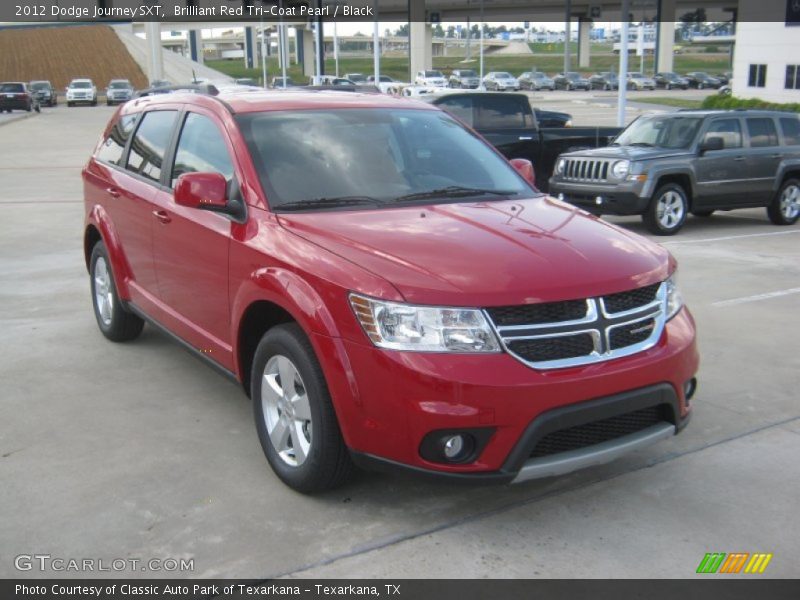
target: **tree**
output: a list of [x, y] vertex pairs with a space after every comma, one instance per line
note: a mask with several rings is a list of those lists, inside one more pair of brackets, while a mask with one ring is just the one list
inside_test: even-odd
[[433, 28], [432, 32], [434, 37], [440, 37], [438, 38], [444, 37], [444, 31], [441, 25], [442, 24], [437, 23]]
[[455, 38], [456, 36], [456, 30], [455, 26], [451, 25], [447, 27], [446, 37], [449, 38]]
[[404, 23], [399, 26], [395, 31], [394, 35], [397, 37], [409, 37], [409, 23]]

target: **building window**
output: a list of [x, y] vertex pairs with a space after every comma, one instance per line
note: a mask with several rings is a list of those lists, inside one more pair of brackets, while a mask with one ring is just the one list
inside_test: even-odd
[[750, 64], [749, 69], [748, 87], [765, 87], [767, 65]]
[[785, 89], [793, 89], [797, 90], [800, 89], [800, 65], [787, 65], [786, 70]]

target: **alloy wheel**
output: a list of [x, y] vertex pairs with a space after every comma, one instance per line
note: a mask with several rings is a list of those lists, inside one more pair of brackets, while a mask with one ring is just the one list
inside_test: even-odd
[[782, 192], [780, 200], [780, 209], [782, 214], [786, 220], [790, 220], [795, 219], [800, 211], [800, 188], [796, 185], [789, 185]]
[[685, 213], [685, 208], [683, 199], [676, 191], [667, 191], [658, 199], [657, 210], [656, 212], [658, 220], [662, 227], [666, 230], [672, 229], [682, 221]]
[[97, 310], [102, 321], [105, 326], [111, 325], [113, 305], [113, 296], [110, 273], [104, 258], [101, 256], [96, 259], [94, 270], [95, 296]]
[[261, 387], [262, 410], [267, 433], [277, 454], [287, 465], [298, 467], [306, 461], [311, 447], [312, 435], [312, 418], [309, 400], [305, 385], [297, 368], [290, 359], [282, 355], [274, 355], [268, 360], [263, 373]]

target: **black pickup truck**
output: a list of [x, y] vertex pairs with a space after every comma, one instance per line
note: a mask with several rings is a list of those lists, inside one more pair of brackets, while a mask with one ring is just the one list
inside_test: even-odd
[[611, 138], [622, 132], [620, 127], [557, 127], [549, 128], [539, 127], [528, 98], [525, 94], [482, 92], [456, 92], [439, 95], [423, 96], [421, 99], [437, 105], [465, 122], [483, 136], [507, 158], [525, 158], [533, 162], [537, 177], [537, 186], [543, 191], [547, 191], [549, 178], [559, 155], [567, 152], [607, 146]]

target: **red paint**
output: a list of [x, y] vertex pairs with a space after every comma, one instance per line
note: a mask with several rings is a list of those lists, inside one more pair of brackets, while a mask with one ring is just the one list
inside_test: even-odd
[[[675, 268], [674, 260], [662, 247], [555, 200], [539, 196], [521, 200], [479, 203], [466, 202], [418, 207], [276, 215], [272, 213], [236, 122], [221, 101], [199, 95], [173, 94], [143, 98], [123, 105], [110, 122], [106, 134], [120, 115], [158, 108], [188, 109], [211, 117], [224, 135], [247, 210], [246, 220], [238, 222], [218, 213], [194, 208], [201, 198], [219, 200], [219, 179], [189, 176], [177, 188], [188, 200], [177, 203], [172, 191], [91, 158], [84, 170], [86, 226], [96, 228], [107, 245], [120, 295], [213, 360], [242, 378], [246, 368], [238, 352], [243, 316], [255, 302], [269, 302], [282, 308], [304, 328], [320, 360], [346, 442], [350, 448], [408, 464], [445, 471], [497, 470], [527, 424], [544, 410], [662, 382], [671, 382], [682, 399], [681, 385], [695, 374], [698, 364], [694, 324], [686, 308], [668, 323], [657, 346], [633, 356], [584, 367], [546, 371], [532, 370], [506, 354], [460, 355], [385, 351], [371, 345], [348, 304], [349, 291], [382, 299], [423, 304], [482, 307], [584, 298], [628, 290], [665, 279]], [[334, 93], [245, 94], [224, 98], [236, 112], [379, 106], [439, 110], [426, 104], [381, 95]], [[476, 463], [445, 467], [427, 463], [417, 453], [421, 438], [432, 429], [487, 426], [498, 429]]]

